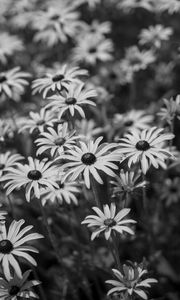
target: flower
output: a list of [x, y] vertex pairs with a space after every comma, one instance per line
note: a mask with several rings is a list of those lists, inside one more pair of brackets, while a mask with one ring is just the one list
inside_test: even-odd
[[142, 187], [145, 187], [146, 183], [146, 181], [141, 181], [141, 175], [132, 171], [127, 171], [121, 170], [118, 177], [117, 175], [111, 183], [115, 186], [113, 189], [113, 193], [117, 194], [122, 193], [131, 193], [135, 190]]
[[114, 280], [108, 280], [105, 282], [115, 287], [113, 287], [109, 290], [108, 295], [115, 294], [121, 295], [121, 294], [126, 298], [133, 295], [138, 296], [143, 299], [146, 300], [148, 299], [146, 292], [143, 290], [146, 288], [150, 288], [152, 283], [157, 283], [157, 280], [153, 278], [142, 279], [142, 277], [148, 273], [146, 269], [144, 269], [143, 264], [131, 263], [130, 265], [124, 264], [123, 267], [124, 274], [122, 274], [119, 270], [115, 269], [112, 269], [114, 276], [118, 279]]
[[164, 201], [165, 201], [166, 206], [169, 206], [175, 203], [177, 203], [179, 202], [180, 192], [180, 181], [178, 177], [176, 177], [172, 179], [168, 178], [166, 178], [163, 185], [161, 185], [160, 189], [157, 185], [158, 190], [160, 190], [160, 199]]
[[153, 116], [151, 115], [146, 115], [146, 112], [142, 110], [135, 110], [133, 109], [124, 114], [115, 114], [114, 117], [113, 122], [116, 128], [120, 129], [124, 128], [123, 132], [124, 131], [130, 132], [135, 129], [140, 130], [144, 129], [149, 128], [153, 120]]
[[162, 44], [162, 41], [167, 41], [172, 34], [173, 33], [172, 28], [168, 27], [164, 27], [160, 24], [158, 24], [154, 26], [151, 26], [147, 29], [142, 29], [139, 36], [139, 43], [140, 45], [144, 45], [148, 44], [157, 47], [155, 48], [160, 48]]
[[12, 154], [12, 153], [8, 151], [9, 152], [3, 153], [5, 154], [0, 154], [0, 178], [5, 173], [7, 168], [12, 167], [14, 164], [23, 159], [23, 157], [21, 155], [17, 154]]
[[131, 210], [125, 208], [121, 210], [116, 214], [116, 205], [112, 202], [111, 205], [103, 205], [103, 211], [102, 211], [97, 207], [93, 207], [92, 209], [96, 212], [97, 216], [95, 215], [90, 215], [86, 217], [82, 224], [89, 224], [86, 226], [91, 227], [97, 227], [97, 229], [93, 232], [91, 236], [91, 240], [94, 240], [100, 233], [104, 231], [105, 238], [107, 241], [110, 237], [113, 230], [121, 234], [124, 232], [128, 232], [128, 233], [133, 235], [134, 234], [133, 230], [128, 227], [128, 224], [136, 223], [137, 222], [131, 219], [124, 219], [124, 218], [130, 211]]
[[8, 195], [14, 190], [23, 186], [25, 186], [25, 190], [26, 190], [25, 194], [27, 201], [30, 201], [32, 190], [34, 193], [35, 197], [40, 198], [40, 188], [45, 187], [49, 187], [52, 191], [55, 187], [58, 188], [58, 186], [56, 182], [52, 180], [52, 178], [57, 172], [57, 170], [55, 166], [51, 166], [51, 162], [41, 161], [37, 159], [32, 160], [34, 159], [32, 157], [28, 157], [28, 164], [21, 165], [23, 164], [19, 163], [15, 163], [17, 164], [13, 167], [11, 167], [7, 168], [8, 173], [1, 178], [0, 177], [0, 181], [7, 181], [7, 183], [5, 183], [5, 188], [7, 188], [7, 195]]
[[77, 78], [80, 76], [86, 76], [88, 72], [89, 71], [82, 69], [77, 68], [79, 67], [69, 67], [65, 64], [60, 67], [58, 71], [53, 73], [54, 74], [47, 73], [46, 77], [34, 80], [32, 84], [33, 94], [37, 92], [43, 92], [43, 97], [44, 99], [47, 95], [49, 91], [55, 92], [57, 91], [61, 91], [65, 87], [68, 91], [69, 84], [73, 82], [78, 83], [81, 81]]
[[[3, 93], [8, 97], [16, 101], [18, 101], [17, 94], [20, 96], [24, 91], [24, 86], [28, 85], [28, 81], [25, 78], [32, 76], [29, 73], [20, 71], [20, 67], [16, 67], [8, 71], [0, 73], [0, 94], [2, 95]], [[14, 98], [14, 93], [17, 96], [15, 97]]]
[[78, 204], [78, 200], [76, 196], [77, 193], [80, 193], [77, 182], [67, 180], [63, 181], [63, 175], [61, 175], [57, 182], [58, 186], [58, 189], [51, 190], [49, 189], [48, 188], [43, 191], [42, 192], [42, 202], [44, 205], [47, 201], [49, 202], [50, 201], [53, 203], [58, 203], [63, 204], [63, 202], [68, 203], [66, 204], [71, 204], [71, 202], [72, 202], [77, 205]]
[[17, 51], [22, 51], [24, 47], [22, 42], [17, 36], [13, 35], [11, 35], [5, 32], [1, 32], [0, 35], [0, 62], [4, 64], [8, 63], [7, 62], [7, 57], [10, 56], [15, 55], [13, 54]]
[[31, 252], [38, 253], [38, 250], [31, 246], [26, 245], [26, 242], [33, 240], [39, 239], [44, 237], [42, 235], [37, 233], [33, 233], [25, 235], [25, 233], [33, 228], [33, 226], [27, 226], [25, 227], [21, 230], [22, 225], [26, 222], [22, 219], [18, 221], [14, 220], [9, 227], [8, 231], [7, 233], [6, 226], [1, 226], [0, 239], [0, 261], [1, 261], [5, 277], [9, 280], [11, 277], [11, 267], [13, 268], [16, 273], [18, 277], [22, 278], [22, 273], [18, 262], [16, 258], [14, 257], [21, 257], [23, 258], [35, 266], [37, 265], [36, 261], [34, 259], [28, 252]]
[[6, 146], [7, 142], [13, 138], [14, 137], [13, 126], [12, 122], [8, 119], [0, 119], [0, 146]]
[[57, 153], [60, 155], [61, 154], [68, 149], [71, 149], [79, 137], [77, 136], [73, 136], [75, 135], [75, 131], [73, 132], [69, 132], [68, 129], [68, 123], [64, 123], [63, 125], [61, 124], [58, 125], [57, 130], [54, 129], [50, 127], [48, 127], [47, 132], [45, 132], [41, 133], [40, 138], [38, 138], [35, 142], [39, 148], [38, 147], [37, 154], [37, 155], [41, 154], [45, 151], [49, 149], [52, 157], [53, 156]]
[[73, 49], [72, 55], [72, 59], [77, 62], [81, 62], [82, 61], [88, 64], [93, 65], [97, 63], [97, 60], [105, 62], [106, 61], [112, 60], [113, 43], [110, 39], [102, 38], [104, 37], [99, 37], [98, 38], [96, 34], [93, 35], [92, 33], [87, 35], [82, 39], [78, 40], [77, 46]]
[[102, 39], [106, 36], [105, 35], [110, 33], [111, 29], [111, 22], [108, 21], [100, 23], [99, 22], [98, 20], [93, 20], [91, 24], [84, 23], [83, 29], [82, 30], [77, 37], [77, 40], [84, 39], [88, 34], [88, 36], [92, 34], [92, 38], [93, 37], [96, 35], [98, 39]]
[[180, 95], [177, 95], [174, 101], [173, 97], [172, 99], [171, 97], [170, 100], [166, 99], [163, 99], [163, 103], [165, 107], [162, 107], [158, 113], [156, 114], [162, 119], [160, 120], [165, 120], [167, 123], [171, 125], [176, 115], [179, 120], [180, 118], [179, 113], [180, 115]]
[[124, 10], [122, 11], [129, 13], [131, 10], [139, 8], [142, 8], [146, 10], [151, 11], [153, 10], [152, 0], [122, 0], [119, 4], [118, 2], [118, 7], [122, 9]]
[[170, 133], [163, 133], [163, 128], [153, 127], [149, 129], [145, 129], [140, 132], [137, 130], [133, 130], [130, 134], [126, 134], [124, 138], [120, 139], [119, 147], [117, 151], [121, 154], [125, 155], [124, 159], [128, 158], [128, 167], [135, 163], [140, 162], [142, 171], [145, 175], [151, 165], [156, 168], [160, 167], [166, 168], [165, 160], [170, 157], [172, 157], [172, 155], [169, 151], [162, 148], [162, 147], [158, 145], [165, 141], [173, 139], [174, 135]]
[[21, 132], [28, 129], [30, 133], [33, 133], [37, 128], [42, 133], [46, 125], [47, 126], [53, 126], [54, 123], [57, 122], [57, 118], [55, 118], [55, 114], [51, 111], [50, 110], [46, 110], [46, 108], [42, 108], [39, 113], [35, 112], [31, 112], [29, 113], [30, 119], [25, 120], [24, 125], [22, 123], [22, 128], [19, 129], [19, 132]]
[[31, 288], [40, 284], [40, 281], [36, 280], [28, 280], [31, 270], [29, 270], [22, 274], [22, 278], [19, 278], [15, 272], [14, 277], [8, 280], [1, 278], [0, 279], [0, 299], [13, 300], [18, 300], [19, 298], [28, 299], [35, 298], [39, 298], [37, 294], [33, 291], [32, 292]]
[[74, 146], [74, 149], [68, 150], [66, 154], [60, 156], [57, 160], [62, 159], [70, 161], [64, 164], [63, 165], [63, 169], [69, 168], [64, 176], [64, 181], [68, 176], [71, 181], [75, 181], [82, 172], [87, 187], [90, 188], [90, 176], [92, 175], [98, 183], [103, 184], [103, 181], [100, 176], [98, 172], [103, 171], [107, 175], [112, 176], [116, 176], [113, 170], [117, 170], [118, 166], [114, 162], [120, 161], [120, 156], [117, 152], [113, 151], [117, 146], [117, 144], [113, 143], [106, 144], [106, 143], [100, 145], [101, 140], [102, 142], [103, 137], [99, 137], [94, 141], [90, 140], [86, 143], [82, 141], [79, 142], [80, 146]]
[[78, 134], [81, 139], [89, 140], [93, 138], [95, 136], [105, 131], [105, 129], [101, 127], [97, 127], [97, 126], [94, 120], [93, 119], [87, 120], [88, 119], [83, 119], [81, 120], [76, 120], [76, 129]]
[[90, 99], [96, 97], [97, 95], [96, 91], [92, 89], [86, 89], [83, 83], [80, 84], [71, 84], [67, 92], [64, 92], [64, 95], [61, 96], [61, 95], [49, 97], [50, 100], [53, 100], [45, 107], [52, 107], [52, 110], [56, 110], [55, 111], [59, 110], [59, 120], [65, 112], [69, 112], [72, 117], [74, 116], [76, 110], [84, 119], [85, 115], [83, 109], [82, 110], [81, 105], [87, 104], [96, 106], [95, 105], [95, 103]]
[[155, 9], [158, 13], [158, 11], [161, 12], [167, 11], [169, 14], [178, 13], [180, 10], [180, 2], [177, 0], [170, 0], [172, 1], [164, 0], [160, 0], [158, 1], [154, 1]]

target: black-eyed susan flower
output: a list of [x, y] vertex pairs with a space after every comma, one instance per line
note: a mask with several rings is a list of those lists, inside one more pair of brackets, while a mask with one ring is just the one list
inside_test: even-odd
[[0, 239], [0, 261], [2, 264], [4, 274], [7, 279], [11, 279], [11, 269], [15, 269], [14, 270], [19, 277], [22, 277], [22, 274], [20, 266], [16, 257], [23, 258], [30, 263], [35, 266], [37, 265], [36, 261], [34, 259], [28, 252], [31, 252], [38, 253], [38, 250], [33, 247], [25, 243], [38, 239], [42, 238], [44, 237], [40, 234], [36, 233], [31, 233], [26, 235], [24, 234], [33, 228], [33, 226], [27, 226], [22, 229], [21, 228], [25, 222], [22, 218], [21, 220], [17, 221], [14, 220], [9, 227], [8, 232], [5, 225], [1, 226]]
[[32, 288], [40, 284], [40, 281], [36, 280], [28, 280], [31, 270], [29, 270], [22, 274], [22, 278], [18, 277], [16, 273], [14, 273], [14, 275], [11, 279], [7, 280], [3, 278], [0, 278], [0, 299], [13, 300], [24, 299], [39, 298], [37, 294], [32, 290]]
[[128, 134], [126, 134], [124, 138], [120, 139], [119, 148], [117, 151], [125, 156], [124, 159], [128, 159], [128, 166], [131, 167], [131, 165], [136, 163], [140, 163], [141, 167], [143, 173], [146, 174], [151, 165], [156, 168], [160, 167], [166, 168], [165, 160], [173, 156], [169, 151], [163, 148], [161, 143], [165, 141], [173, 139], [174, 135], [170, 133], [163, 133], [163, 128], [153, 127], [149, 129], [145, 129], [141, 131], [135, 130]]
[[113, 273], [115, 277], [115, 280], [108, 280], [105, 282], [113, 286], [114, 287], [109, 290], [108, 295], [116, 294], [114, 295], [122, 295], [126, 298], [133, 295], [134, 296], [138, 296], [142, 299], [147, 300], [148, 298], [147, 294], [145, 291], [146, 288], [150, 288], [152, 283], [157, 283], [157, 280], [153, 278], [148, 278], [144, 279], [141, 277], [147, 276], [148, 273], [146, 269], [144, 269], [143, 264], [132, 263], [130, 264], [129, 262], [129, 265], [125, 264], [123, 266], [123, 275], [120, 271], [116, 269], [112, 269]]
[[34, 142], [38, 145], [37, 155], [41, 154], [45, 151], [50, 150], [51, 156], [54, 156], [56, 153], [60, 155], [61, 154], [68, 149], [71, 149], [76, 142], [76, 141], [79, 137], [75, 135], [75, 131], [71, 133], [68, 129], [68, 123], [63, 123], [65, 124], [59, 124], [56, 130], [51, 127], [48, 127], [46, 132], [41, 133], [40, 137]]
[[118, 233], [123, 234], [123, 232], [126, 232], [132, 235], [134, 234], [134, 231], [128, 226], [137, 222], [131, 219], [125, 219], [125, 217], [129, 214], [130, 210], [125, 208], [121, 210], [116, 214], [116, 207], [115, 203], [111, 203], [111, 206], [107, 205], [107, 204], [103, 206], [103, 211], [96, 207], [91, 208], [95, 211], [97, 215], [90, 215], [86, 217], [82, 224], [87, 224], [88, 227], [94, 227], [96, 228], [93, 232], [91, 236], [91, 240], [93, 240], [102, 232], [104, 232], [105, 238], [107, 240], [109, 239], [112, 233], [112, 231], [114, 231]]
[[121, 157], [114, 149], [118, 146], [114, 143], [105, 143], [100, 145], [101, 141], [102, 141], [103, 137], [99, 137], [94, 141], [90, 140], [86, 143], [82, 141], [79, 142], [80, 146], [74, 146], [75, 149], [67, 150], [66, 154], [62, 155], [59, 159], [64, 159], [70, 162], [63, 164], [63, 169], [67, 169], [67, 170], [64, 176], [64, 179], [68, 178], [73, 181], [77, 179], [81, 173], [82, 174], [87, 188], [90, 188], [90, 176], [93, 176], [98, 183], [103, 184], [103, 181], [100, 175], [101, 171], [110, 176], [115, 176], [114, 170], [118, 169], [117, 163], [116, 165], [115, 162], [120, 161]]
[[43, 187], [47, 187], [51, 189], [58, 188], [58, 187], [57, 183], [53, 180], [54, 177], [57, 173], [57, 169], [55, 166], [51, 166], [51, 162], [41, 161], [37, 159], [33, 159], [32, 157], [28, 157], [28, 164], [24, 164], [18, 163], [12, 167], [7, 168], [7, 174], [3, 176], [0, 180], [1, 181], [6, 181], [4, 187], [7, 188], [7, 195], [9, 195], [13, 190], [18, 189], [22, 187], [25, 187], [25, 194], [27, 201], [30, 201], [31, 197], [31, 192], [33, 192], [35, 197], [40, 198], [40, 189]]
[[76, 83], [80, 82], [80, 81], [79, 77], [88, 75], [88, 71], [84, 69], [81, 69], [77, 67], [71, 67], [66, 64], [63, 64], [57, 71], [53, 73], [48, 73], [45, 77], [37, 79], [34, 80], [32, 84], [33, 94], [38, 93], [36, 92], [42, 93], [44, 99], [50, 91], [55, 92], [60, 91], [64, 88], [68, 89], [69, 84], [74, 82]]
[[74, 116], [76, 110], [80, 115], [80, 116], [84, 118], [85, 116], [84, 112], [81, 106], [86, 104], [95, 106], [95, 104], [92, 100], [92, 98], [96, 97], [97, 95], [96, 91], [93, 89], [86, 89], [83, 83], [79, 83], [81, 84], [71, 84], [69, 87], [67, 92], [64, 92], [64, 95], [55, 95], [51, 97], [48, 98], [53, 101], [51, 101], [46, 107], [50, 107], [53, 109], [51, 110], [59, 111], [59, 119], [66, 113], [64, 112], [69, 112], [72, 117]]

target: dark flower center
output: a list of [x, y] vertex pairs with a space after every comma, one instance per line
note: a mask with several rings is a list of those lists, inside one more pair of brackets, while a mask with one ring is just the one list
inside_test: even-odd
[[16, 286], [12, 286], [9, 291], [9, 295], [10, 295], [14, 296], [18, 294], [20, 290], [20, 287]]
[[144, 140], [140, 140], [136, 145], [136, 149], [141, 151], [145, 151], [149, 149], [150, 147], [149, 143], [148, 142]]
[[135, 65], [141, 63], [141, 59], [138, 57], [131, 57], [130, 60], [131, 65]]
[[89, 152], [84, 154], [83, 154], [81, 158], [81, 161], [86, 165], [90, 165], [95, 163], [96, 162], [96, 158], [94, 154]]
[[45, 122], [44, 120], [38, 120], [36, 124], [38, 125], [42, 125], [46, 123]]
[[72, 105], [76, 104], [77, 101], [76, 98], [72, 97], [68, 98], [65, 100], [65, 101], [67, 105]]
[[89, 50], [89, 53], [93, 53], [91, 54], [96, 53], [97, 49], [95, 47], [91, 47]]
[[60, 146], [62, 146], [65, 142], [66, 141], [65, 138], [60, 138], [62, 137], [58, 138], [55, 140], [55, 145]]
[[56, 14], [51, 17], [52, 18], [50, 19], [55, 21], [59, 19], [59, 15], [57, 14]]
[[172, 186], [170, 189], [170, 192], [175, 193], [177, 193], [177, 188]]
[[5, 166], [5, 164], [1, 164], [0, 162], [0, 170], [3, 170]]
[[112, 79], [116, 79], [117, 77], [116, 73], [112, 71], [111, 73], [110, 71], [109, 78]]
[[116, 221], [113, 219], [109, 218], [105, 220], [104, 223], [105, 226], [112, 227], [116, 225]]
[[0, 75], [0, 83], [2, 83], [6, 81], [7, 79], [5, 75]]
[[133, 125], [133, 120], [129, 120], [125, 122], [124, 121], [124, 125], [127, 127], [129, 127]]
[[12, 243], [8, 240], [3, 240], [1, 241], [0, 242], [0, 253], [6, 254], [10, 253], [13, 249], [13, 247]]
[[63, 80], [64, 79], [64, 75], [62, 74], [58, 74], [54, 76], [53, 75], [52, 80], [53, 82], [57, 82]]
[[64, 183], [63, 183], [60, 181], [57, 182], [57, 183], [60, 189], [63, 189], [64, 187]]
[[39, 180], [42, 176], [41, 172], [37, 170], [31, 170], [33, 171], [29, 171], [27, 175], [27, 177], [31, 180]]

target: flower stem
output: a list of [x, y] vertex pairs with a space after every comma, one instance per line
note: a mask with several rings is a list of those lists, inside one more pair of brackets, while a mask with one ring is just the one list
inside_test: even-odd
[[91, 183], [92, 189], [94, 196], [96, 204], [100, 209], [102, 206], [99, 200], [98, 189], [97, 188], [97, 184], [94, 179], [95, 178], [91, 177]]
[[[146, 188], [144, 185], [142, 189], [143, 189], [143, 203], [144, 211], [147, 212], [147, 207], [148, 209], [147, 202]], [[146, 181], [145, 175], [143, 172], [142, 175], [143, 181]]]
[[123, 269], [121, 264], [119, 256], [119, 252], [117, 244], [116, 236], [114, 232], [112, 232], [112, 242], [114, 250], [114, 255], [118, 269], [122, 272], [120, 273], [123, 273]]
[[59, 250], [57, 244], [57, 242], [54, 236], [51, 231], [51, 229], [48, 223], [48, 217], [44, 208], [42, 204], [41, 200], [37, 201], [39, 202], [42, 215], [44, 224], [48, 233], [49, 239], [54, 250], [57, 260], [60, 265], [64, 265], [60, 254], [59, 255]]

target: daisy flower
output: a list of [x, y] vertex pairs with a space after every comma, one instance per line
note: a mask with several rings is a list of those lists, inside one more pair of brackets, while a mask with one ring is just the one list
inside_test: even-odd
[[115, 114], [114, 117], [113, 122], [116, 128], [122, 129], [123, 128], [125, 132], [130, 132], [135, 129], [140, 130], [144, 129], [149, 128], [152, 123], [153, 119], [153, 116], [151, 115], [147, 115], [145, 111], [143, 110], [134, 110], [134, 109], [124, 114]]
[[9, 227], [8, 232], [7, 230], [5, 226], [5, 225], [1, 227], [0, 238], [0, 261], [1, 261], [5, 277], [9, 280], [11, 277], [11, 267], [13, 268], [18, 277], [22, 278], [22, 273], [18, 262], [16, 258], [16, 256], [22, 258], [23, 258], [35, 266], [37, 265], [36, 261], [34, 259], [28, 252], [31, 252], [38, 253], [38, 250], [33, 247], [26, 244], [26, 242], [27, 242], [38, 239], [43, 238], [43, 236], [37, 233], [32, 233], [25, 235], [25, 233], [33, 228], [33, 226], [27, 226], [22, 229], [21, 228], [25, 222], [22, 218], [21, 220], [17, 221], [14, 220]]
[[0, 154], [0, 177], [2, 177], [6, 171], [6, 169], [12, 166], [19, 161], [23, 159], [23, 157], [21, 155], [17, 154], [12, 154], [12, 153], [8, 151], [9, 152], [3, 153], [5, 154]]
[[110, 182], [114, 185], [113, 191], [115, 194], [124, 193], [131, 193], [135, 190], [142, 187], [145, 187], [146, 183], [146, 181], [142, 181], [141, 178], [141, 174], [136, 173], [132, 171], [127, 171], [121, 170], [118, 177], [117, 175], [114, 180]]
[[52, 107], [52, 110], [59, 111], [59, 118], [60, 120], [65, 112], [69, 112], [72, 117], [74, 116], [76, 110], [81, 116], [81, 117], [85, 118], [85, 115], [83, 110], [80, 105], [84, 105], [86, 104], [95, 106], [95, 104], [91, 99], [97, 96], [97, 94], [95, 90], [91, 89], [86, 89], [83, 83], [80, 84], [71, 84], [69, 87], [67, 93], [65, 90], [64, 95], [60, 95], [56, 96], [56, 95], [48, 98], [52, 101], [46, 106], [47, 108]]
[[82, 224], [89, 224], [86, 226], [91, 227], [97, 227], [91, 236], [91, 240], [93, 240], [102, 232], [104, 232], [105, 238], [107, 240], [109, 239], [111, 235], [113, 230], [121, 234], [124, 232], [126, 232], [133, 235], [134, 234], [133, 230], [128, 227], [128, 224], [136, 223], [137, 222], [131, 219], [124, 219], [124, 217], [126, 217], [130, 211], [130, 209], [125, 209], [127, 208], [120, 210], [116, 215], [116, 205], [112, 202], [110, 206], [107, 205], [107, 204], [103, 206], [103, 211], [101, 211], [98, 207], [94, 207], [92, 208], [96, 213], [98, 215], [90, 215], [86, 217]]
[[170, 36], [172, 35], [173, 31], [171, 27], [164, 27], [160, 24], [158, 24], [154, 26], [151, 26], [147, 29], [142, 29], [139, 36], [139, 43], [140, 45], [144, 45], [148, 44], [157, 47], [155, 48], [160, 48], [162, 44], [163, 41], [168, 41]]
[[48, 189], [48, 188], [43, 191], [42, 192], [42, 201], [43, 205], [47, 202], [51, 201], [53, 203], [58, 203], [63, 204], [63, 202], [67, 203], [68, 204], [74, 203], [76, 205], [78, 204], [78, 200], [76, 196], [76, 194], [80, 193], [80, 188], [79, 190], [77, 182], [67, 180], [63, 181], [63, 177], [62, 174], [57, 182], [58, 186], [59, 187], [53, 190]]
[[5, 32], [1, 32], [3, 33], [0, 33], [0, 62], [4, 64], [8, 63], [7, 62], [7, 57], [14, 55], [14, 53], [18, 51], [22, 51], [24, 48], [22, 41], [16, 36], [14, 35], [9, 35], [9, 34]]
[[103, 184], [103, 181], [99, 174], [102, 170], [106, 175], [112, 176], [116, 176], [113, 170], [118, 170], [118, 166], [114, 163], [120, 161], [120, 156], [117, 152], [113, 151], [118, 145], [114, 143], [104, 143], [100, 145], [101, 141], [102, 141], [103, 137], [99, 137], [94, 141], [91, 140], [86, 143], [82, 141], [79, 142], [80, 146], [74, 146], [75, 149], [67, 150], [67, 154], [61, 155], [61, 157], [56, 159], [63, 159], [70, 161], [62, 165], [64, 169], [69, 168], [64, 176], [64, 180], [68, 177], [73, 181], [77, 179], [82, 172], [86, 187], [90, 189], [90, 176], [92, 175], [98, 183]]
[[30, 118], [24, 121], [25, 124], [22, 124], [22, 128], [19, 129], [19, 132], [21, 132], [25, 130], [29, 130], [30, 133], [33, 133], [35, 129], [36, 131], [38, 128], [39, 132], [43, 132], [45, 127], [49, 126], [53, 126], [56, 121], [57, 123], [57, 118], [55, 118], [55, 113], [49, 110], [46, 110], [46, 108], [42, 108], [39, 113], [35, 112], [30, 112], [29, 114]]
[[93, 65], [97, 63], [97, 60], [104, 62], [107, 61], [112, 60], [113, 45], [112, 40], [101, 37], [97, 38], [96, 34], [90, 34], [86, 36], [83, 39], [79, 40], [77, 45], [73, 50], [72, 55], [72, 59], [77, 62], [81, 62], [82, 61], [88, 64]]
[[32, 84], [33, 94], [39, 92], [39, 93], [43, 92], [43, 97], [44, 99], [47, 95], [49, 91], [55, 92], [57, 91], [61, 91], [64, 87], [67, 91], [68, 90], [69, 84], [73, 82], [78, 83], [80, 82], [79, 77], [82, 76], [86, 76], [88, 73], [88, 71], [77, 67], [69, 67], [66, 65], [61, 66], [58, 71], [53, 73], [54, 74], [47, 73], [46, 77], [34, 80]]
[[116, 279], [114, 280], [108, 280], [105, 282], [113, 286], [114, 287], [109, 290], [108, 295], [114, 294], [119, 295], [123, 295], [125, 299], [129, 298], [129, 296], [133, 296], [137, 297], [138, 296], [142, 299], [146, 300], [149, 298], [144, 290], [147, 288], [150, 288], [152, 283], [157, 283], [157, 280], [153, 278], [149, 278], [143, 279], [144, 275], [145, 275], [149, 274], [148, 273], [146, 269], [145, 270], [142, 264], [132, 263], [130, 265], [124, 264], [123, 267], [123, 275], [119, 270], [115, 269], [112, 269], [114, 275]]
[[91, 24], [90, 25], [86, 23], [84, 25], [82, 30], [78, 36], [77, 35], [77, 40], [82, 39], [86, 37], [86, 35], [90, 35], [92, 34], [93, 38], [96, 35], [98, 39], [104, 38], [105, 35], [110, 33], [111, 29], [111, 22], [108, 21], [100, 23], [99, 22], [98, 20], [93, 20]]
[[35, 197], [40, 198], [40, 189], [43, 187], [49, 187], [52, 191], [55, 187], [58, 188], [58, 186], [56, 182], [52, 180], [52, 176], [53, 178], [55, 176], [57, 172], [57, 168], [55, 166], [51, 166], [51, 162], [40, 161], [37, 159], [32, 160], [34, 159], [32, 157], [28, 157], [28, 164], [23, 165], [19, 163], [15, 163], [17, 164], [13, 167], [10, 167], [7, 169], [8, 173], [1, 178], [0, 177], [0, 181], [8, 181], [6, 182], [4, 187], [7, 188], [7, 195], [9, 195], [13, 190], [21, 188], [23, 185], [25, 188], [26, 193], [25, 191], [26, 200], [30, 202], [31, 196], [31, 192], [33, 191]]
[[79, 137], [75, 135], [75, 131], [73, 132], [69, 132], [68, 129], [68, 123], [64, 123], [63, 125], [61, 124], [58, 125], [57, 130], [54, 129], [50, 127], [47, 128], [47, 132], [45, 132], [41, 133], [40, 138], [38, 138], [35, 142], [39, 148], [38, 147], [37, 154], [37, 155], [41, 154], [49, 149], [52, 157], [57, 153], [60, 155], [68, 149], [71, 149], [76, 142], [76, 141]]
[[24, 299], [39, 298], [37, 294], [33, 291], [32, 290], [33, 287], [39, 285], [40, 283], [40, 281], [36, 280], [28, 280], [31, 270], [29, 270], [22, 274], [22, 278], [18, 277], [16, 273], [14, 275], [11, 279], [7, 280], [2, 278], [0, 278], [0, 299], [13, 300], [17, 300], [20, 298]]
[[29, 84], [27, 80], [25, 79], [31, 76], [29, 73], [23, 72], [20, 71], [20, 67], [16, 67], [8, 71], [0, 73], [0, 95], [4, 94], [3, 93], [8, 97], [15, 100], [16, 102], [16, 98], [14, 98], [14, 93], [21, 95], [24, 93], [24, 87]]
[[156, 168], [160, 167], [166, 168], [165, 160], [173, 156], [169, 151], [162, 148], [161, 143], [165, 141], [173, 139], [174, 135], [170, 133], [163, 133], [164, 128], [153, 127], [149, 129], [145, 129], [141, 131], [133, 130], [130, 134], [126, 134], [124, 138], [120, 139], [119, 147], [117, 151], [121, 154], [123, 154], [126, 156], [122, 159], [128, 159], [128, 167], [130, 168], [132, 164], [140, 163], [143, 174], [147, 174], [146, 173], [152, 164]]

